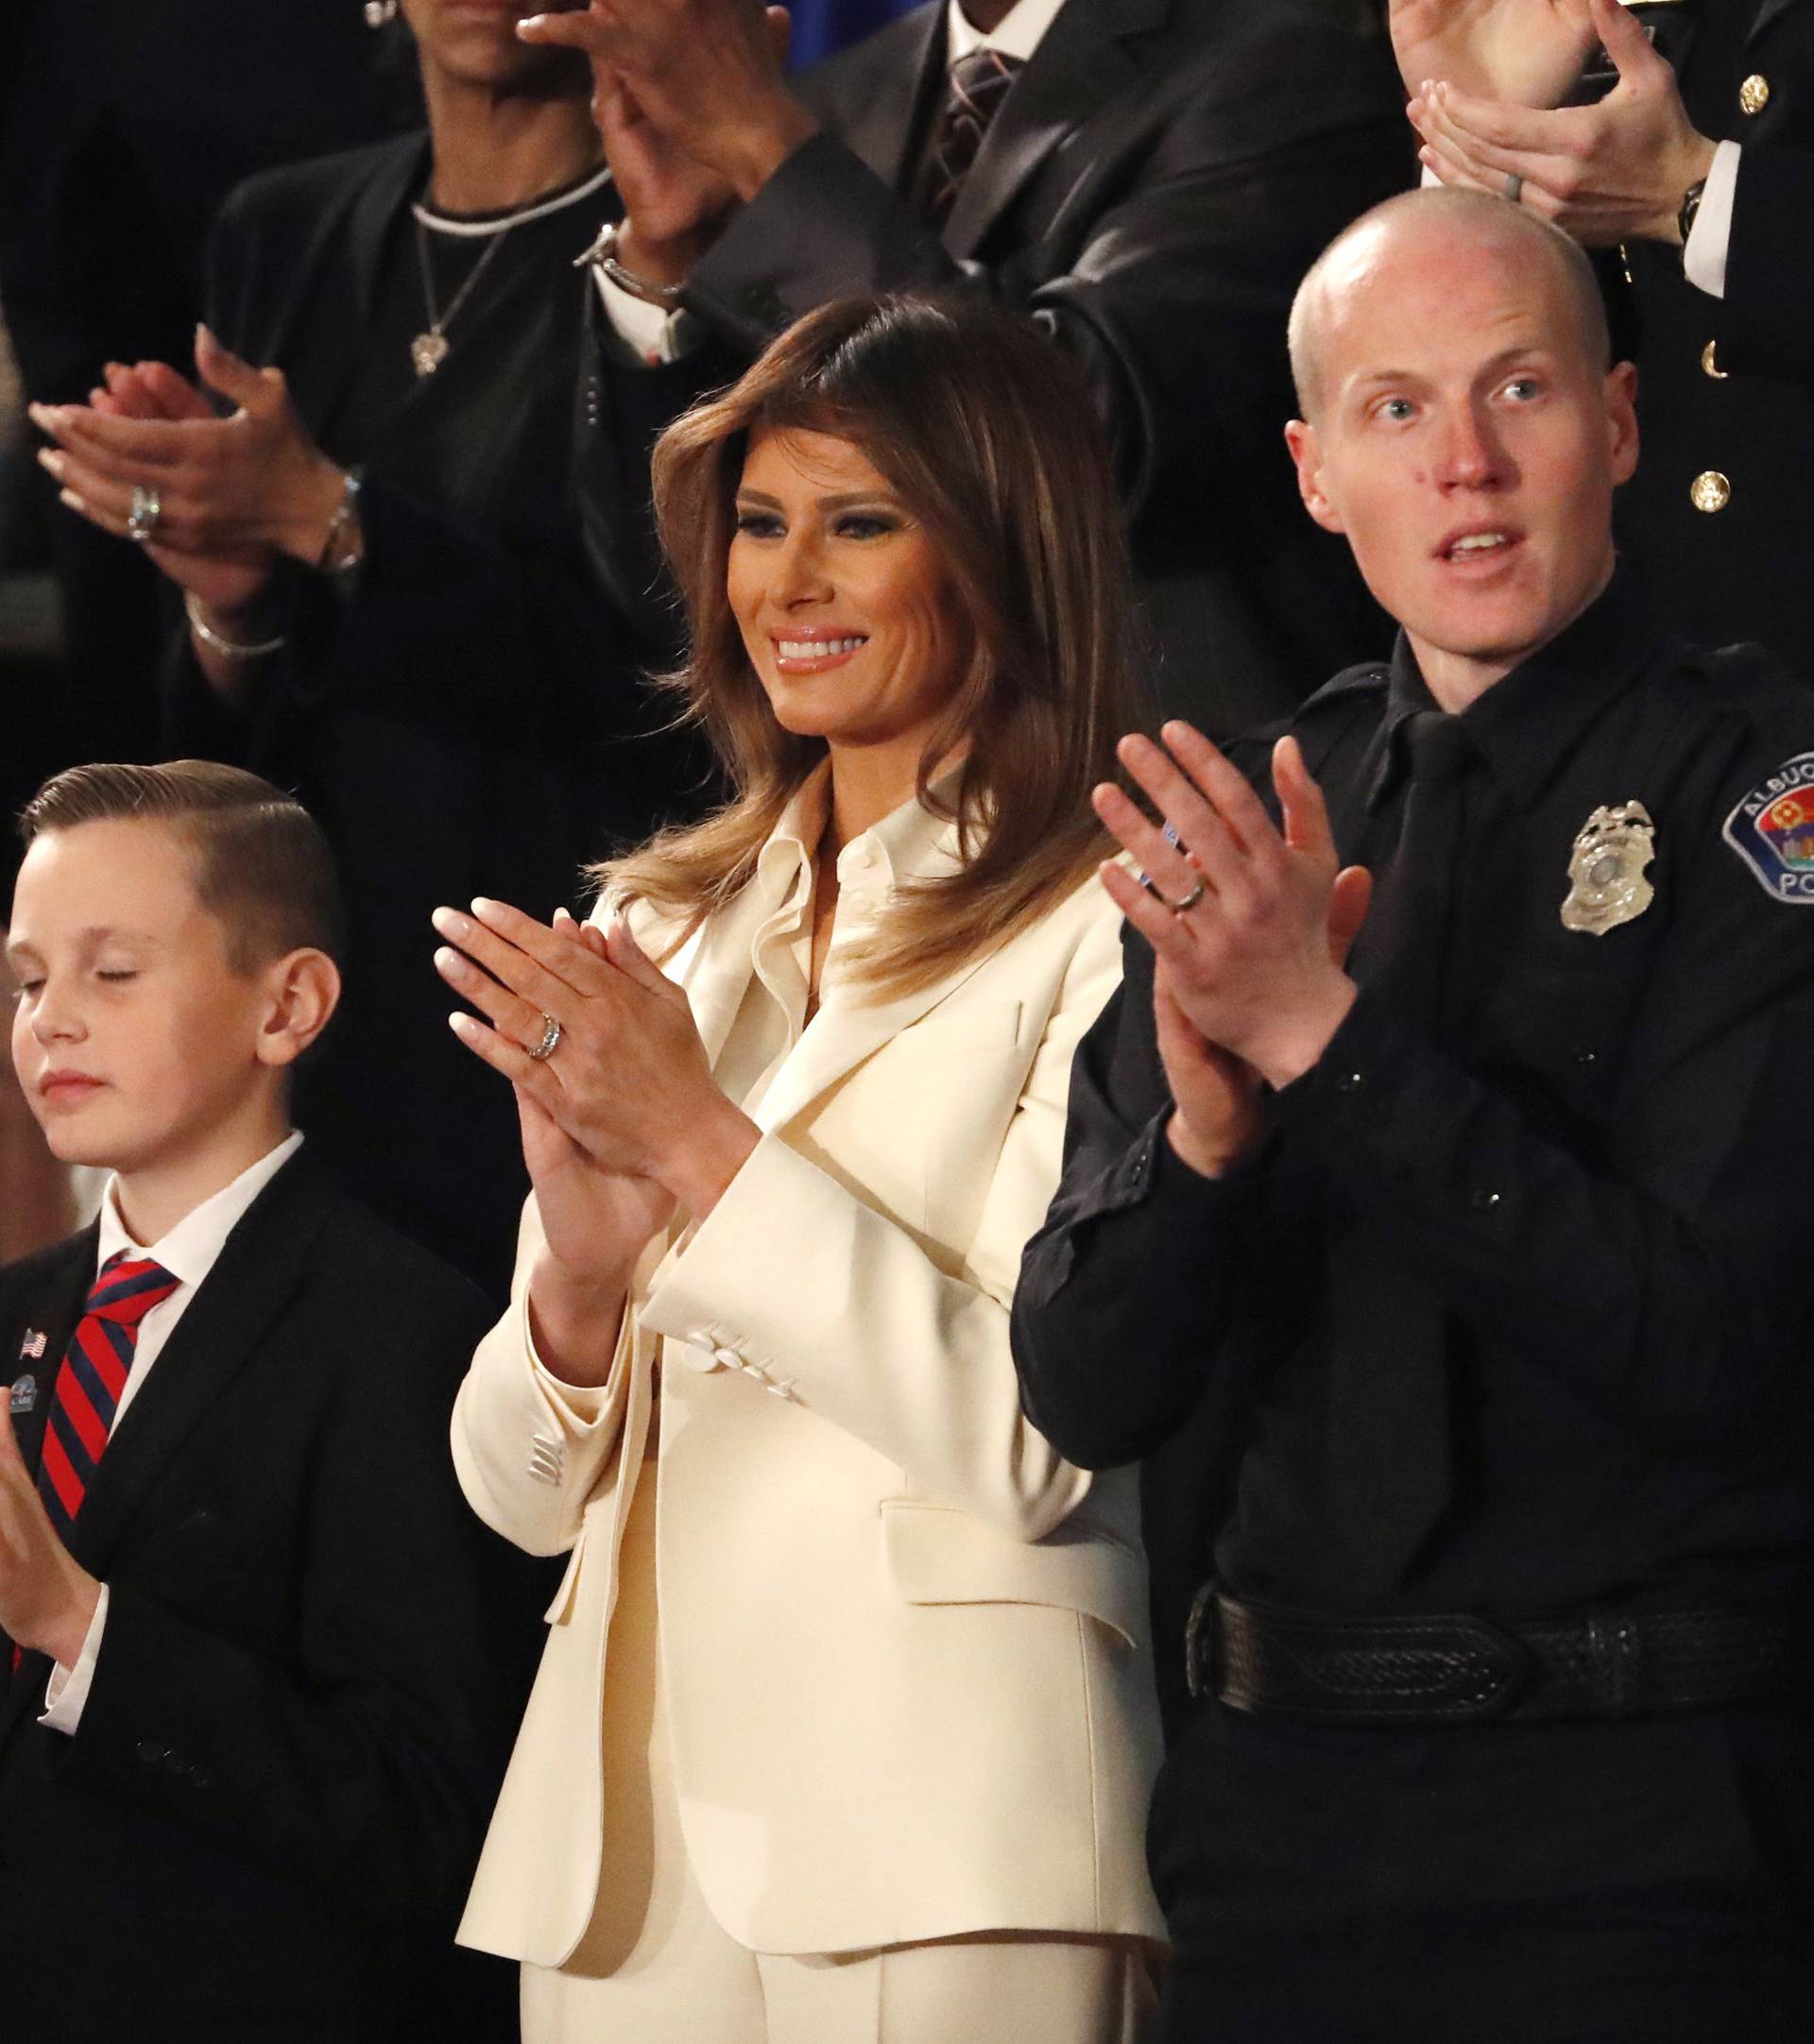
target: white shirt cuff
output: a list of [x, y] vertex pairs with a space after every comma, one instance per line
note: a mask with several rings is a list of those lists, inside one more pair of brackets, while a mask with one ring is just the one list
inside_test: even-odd
[[54, 1667], [46, 1688], [45, 1708], [39, 1724], [70, 1736], [77, 1732], [92, 1684], [109, 1608], [109, 1588], [104, 1582], [100, 1585], [96, 1607], [76, 1663], [71, 1669], [59, 1662]]
[[1718, 147], [1684, 252], [1684, 270], [1687, 281], [1707, 295], [1723, 298], [1733, 213], [1741, 147], [1737, 142], [1721, 141]]
[[594, 268], [593, 273], [608, 326], [624, 349], [625, 357], [648, 367], [677, 360], [691, 346], [690, 323], [684, 311], [667, 312], [622, 289], [600, 269]]

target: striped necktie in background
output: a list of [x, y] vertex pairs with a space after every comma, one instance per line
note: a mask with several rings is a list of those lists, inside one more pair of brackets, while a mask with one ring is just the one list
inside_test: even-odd
[[1024, 63], [985, 46], [963, 58], [950, 67], [947, 96], [939, 114], [926, 167], [924, 192], [924, 215], [934, 228], [942, 228], [952, 211], [958, 195], [981, 149], [983, 139]]
[[39, 1470], [38, 1486], [54, 1526], [66, 1542], [108, 1441], [136, 1351], [143, 1318], [176, 1290], [181, 1282], [154, 1262], [120, 1252], [101, 1268], [59, 1372]]

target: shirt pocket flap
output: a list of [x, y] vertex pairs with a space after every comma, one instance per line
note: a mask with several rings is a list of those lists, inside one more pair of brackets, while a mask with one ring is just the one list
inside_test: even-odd
[[884, 1551], [891, 1580], [905, 1602], [927, 1605], [1000, 1602], [1045, 1605], [1085, 1613], [1117, 1633], [1131, 1648], [1142, 1645], [1148, 1630], [1146, 1572], [1142, 1559], [1121, 1542], [1096, 1529], [1069, 1523], [1036, 1542], [1019, 1542], [954, 1507], [913, 1500], [883, 1500], [881, 1508]]

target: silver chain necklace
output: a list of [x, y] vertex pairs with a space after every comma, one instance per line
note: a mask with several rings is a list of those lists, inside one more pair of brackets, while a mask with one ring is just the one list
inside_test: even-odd
[[415, 223], [418, 252], [429, 324], [426, 330], [414, 337], [409, 346], [416, 377], [425, 380], [435, 375], [451, 349], [445, 332], [510, 232], [519, 222], [513, 222], [495, 232], [443, 313], [439, 311], [432, 273], [427, 229], [419, 213]]

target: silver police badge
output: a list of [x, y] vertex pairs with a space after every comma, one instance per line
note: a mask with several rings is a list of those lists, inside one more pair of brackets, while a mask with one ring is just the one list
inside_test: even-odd
[[1640, 801], [1596, 809], [1574, 841], [1568, 865], [1569, 890], [1561, 908], [1561, 921], [1567, 930], [1600, 935], [1634, 919], [1651, 905], [1655, 892], [1644, 874], [1654, 855], [1654, 824]]

